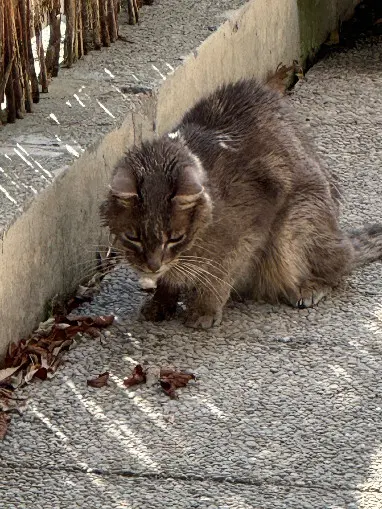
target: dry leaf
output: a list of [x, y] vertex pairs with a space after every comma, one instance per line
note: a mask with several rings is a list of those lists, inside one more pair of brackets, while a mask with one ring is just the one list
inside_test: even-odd
[[13, 375], [14, 375], [15, 372], [20, 369], [21, 366], [17, 366], [13, 367], [10, 367], [3, 369], [0, 370], [0, 382], [2, 382], [6, 380]]
[[176, 389], [180, 387], [185, 387], [190, 380], [195, 380], [195, 375], [190, 373], [180, 372], [168, 369], [162, 369], [160, 375], [160, 384], [164, 392], [171, 398], [177, 398]]
[[89, 327], [88, 329], [87, 327], [86, 334], [87, 334], [94, 338], [98, 338], [102, 335], [100, 331], [95, 327]]
[[2, 395], [0, 395], [0, 411], [7, 412], [12, 412], [12, 411], [16, 412], [20, 415], [22, 415], [23, 411], [24, 411], [27, 404], [27, 402], [25, 399], [21, 400], [18, 398], [11, 397], [7, 397]]
[[146, 374], [143, 368], [139, 363], [138, 365], [136, 365], [130, 377], [124, 380], [124, 385], [128, 387], [147, 382], [146, 381]]
[[70, 322], [78, 322], [79, 325], [83, 325], [89, 327], [106, 327], [112, 325], [114, 320], [114, 316], [110, 315], [104, 315], [102, 316], [78, 316], [70, 317]]
[[34, 373], [35, 378], [38, 378], [42, 380], [46, 380], [47, 379], [48, 369], [45, 367], [41, 367]]
[[87, 385], [92, 387], [99, 388], [103, 387], [106, 385], [107, 385], [109, 378], [109, 372], [105, 372], [105, 373], [98, 375], [99, 376], [93, 379], [87, 380]]
[[25, 374], [24, 378], [24, 382], [27, 383], [31, 382], [35, 375], [39, 370], [41, 366], [39, 364], [37, 365], [35, 364], [31, 364], [28, 368]]
[[277, 67], [275, 73], [269, 73], [266, 82], [269, 87], [275, 89], [281, 94], [285, 94], [286, 89], [293, 75], [294, 67], [290, 66], [288, 67], [280, 63]]
[[15, 389], [20, 386], [23, 382], [23, 371], [21, 370], [19, 371], [9, 379], [9, 385], [11, 385], [13, 389]]
[[298, 80], [305, 80], [305, 77], [303, 68], [296, 59], [293, 62], [294, 73]]
[[10, 416], [3, 412], [0, 412], [0, 440], [3, 440], [7, 432], [9, 423], [11, 419]]
[[55, 319], [52, 317], [50, 318], [44, 322], [41, 322], [36, 332], [37, 335], [45, 335], [49, 334], [52, 329], [55, 322]]
[[[180, 387], [185, 387], [190, 380], [195, 380], [195, 375], [189, 373], [177, 371], [170, 369], [160, 369], [159, 374], [159, 382], [164, 392], [171, 398], [177, 398], [176, 389]], [[149, 368], [145, 371], [141, 365], [136, 365], [130, 377], [124, 380], [124, 385], [129, 387], [146, 382]]]
[[[81, 316], [76, 317], [58, 316], [40, 324], [38, 331], [27, 340], [22, 340], [17, 344], [10, 344], [5, 361], [5, 369], [0, 370], [0, 383], [16, 387], [31, 382], [35, 377], [44, 380], [52, 378], [62, 361], [62, 351], [70, 348], [78, 335], [86, 333], [94, 337], [100, 337], [99, 329], [104, 328], [112, 324], [114, 320], [113, 316]], [[9, 378], [18, 371], [18, 377]]]
[[[62, 342], [62, 341], [53, 342], [57, 344], [57, 346], [54, 346], [54, 344], [51, 346], [47, 349], [50, 351], [52, 351], [52, 352], [53, 357], [57, 357], [61, 350], [65, 348], [66, 349], [70, 349], [74, 341], [74, 339], [68, 339]], [[53, 346], [53, 351], [51, 349], [52, 346]]]

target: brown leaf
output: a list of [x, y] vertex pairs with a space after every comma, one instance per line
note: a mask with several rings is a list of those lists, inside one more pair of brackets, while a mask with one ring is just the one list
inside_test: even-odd
[[26, 405], [26, 401], [19, 398], [9, 397], [5, 397], [1, 395], [0, 396], [0, 411], [7, 412], [13, 412], [11, 411], [17, 412], [21, 415]]
[[[11, 389], [15, 389], [20, 386], [23, 382], [24, 375], [22, 370], [19, 370], [16, 374], [11, 377], [10, 378], [8, 384], [13, 388]], [[1, 382], [0, 385], [1, 387]]]
[[146, 382], [146, 374], [143, 368], [139, 363], [138, 365], [136, 365], [130, 377], [124, 380], [124, 382], [123, 382], [125, 386], [129, 387]]
[[190, 380], [195, 380], [195, 375], [190, 373], [183, 372], [179, 372], [174, 370], [166, 369], [161, 369], [160, 375], [160, 379], [163, 380], [170, 381], [177, 388], [186, 386]]
[[287, 66], [280, 63], [277, 67], [275, 73], [269, 73], [266, 82], [268, 86], [276, 90], [283, 95], [284, 94], [289, 83], [287, 82], [292, 80], [291, 79], [293, 75], [294, 67], [292, 66], [287, 67]]
[[45, 367], [41, 367], [34, 373], [34, 377], [38, 378], [42, 380], [46, 380], [47, 378], [48, 369]]
[[39, 364], [31, 364], [29, 365], [24, 377], [24, 382], [27, 383], [31, 382], [31, 381], [34, 377], [41, 367], [41, 365]]
[[11, 367], [3, 369], [0, 370], [0, 382], [4, 381], [13, 375], [21, 366], [14, 366], [16, 367]]
[[168, 369], [162, 369], [160, 373], [160, 384], [164, 392], [171, 398], [177, 398], [176, 389], [180, 387], [185, 387], [190, 380], [195, 380], [195, 375], [190, 373], [180, 372]]
[[75, 336], [85, 333], [98, 338], [101, 334], [99, 330], [112, 324], [115, 316], [71, 316], [57, 315], [42, 323], [34, 334], [26, 340], [21, 340], [18, 344], [12, 343], [9, 347], [5, 358], [4, 369], [0, 369], [0, 383], [2, 387], [10, 388], [21, 386], [37, 378], [44, 380], [52, 378], [61, 362], [62, 350], [70, 348], [75, 342]]
[[160, 384], [162, 389], [169, 397], [173, 399], [177, 399], [179, 397], [178, 396], [175, 391], [175, 387], [169, 382], [164, 380], [160, 380]]
[[114, 315], [105, 315], [101, 316], [75, 316], [70, 318], [70, 322], [77, 322], [81, 324], [85, 325], [89, 327], [106, 327], [112, 325], [114, 319]]
[[72, 345], [73, 341], [73, 339], [71, 338], [64, 341], [55, 341], [53, 344], [53, 351], [50, 347], [49, 350], [52, 353], [53, 357], [57, 357], [61, 350], [65, 349], [67, 350]]
[[28, 344], [27, 347], [27, 351], [38, 355], [42, 355], [46, 354], [46, 349], [42, 347], [37, 344]]
[[55, 322], [54, 318], [50, 318], [44, 322], [41, 322], [36, 332], [37, 335], [41, 336], [45, 336], [45, 337], [50, 334], [51, 331]]
[[108, 384], [107, 383], [109, 378], [109, 372], [104, 372], [106, 373], [101, 374], [97, 377], [93, 379], [87, 380], [87, 385], [92, 387], [99, 388], [103, 387]]
[[11, 419], [10, 416], [3, 412], [0, 412], [0, 440], [2, 440], [4, 439], [7, 432], [9, 423]]
[[22, 339], [18, 344], [12, 343], [9, 345], [8, 350], [4, 363], [4, 367], [11, 367], [20, 366], [28, 363], [28, 355], [25, 350], [26, 348], [26, 340]]
[[99, 338], [101, 336], [101, 332], [95, 327], [89, 327], [88, 329], [87, 327], [86, 334], [87, 334], [94, 338]]
[[48, 370], [47, 377], [49, 379], [53, 378], [55, 376], [57, 368], [61, 365], [63, 361], [62, 358], [62, 353], [57, 356], [57, 357], [54, 361], [50, 366]]

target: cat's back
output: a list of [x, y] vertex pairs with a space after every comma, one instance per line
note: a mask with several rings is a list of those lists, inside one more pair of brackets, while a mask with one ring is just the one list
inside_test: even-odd
[[212, 129], [216, 129], [224, 132], [231, 131], [245, 131], [254, 127], [254, 124], [265, 122], [268, 116], [273, 116], [281, 107], [281, 102], [279, 94], [273, 90], [259, 83], [253, 79], [244, 79], [234, 83], [230, 83], [222, 85], [211, 94], [197, 103], [193, 108], [186, 113], [182, 120], [182, 124], [191, 124], [200, 126], [207, 130]]

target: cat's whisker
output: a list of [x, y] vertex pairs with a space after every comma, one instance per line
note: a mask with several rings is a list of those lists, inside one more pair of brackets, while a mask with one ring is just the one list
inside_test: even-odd
[[109, 258], [115, 255], [116, 254], [122, 255], [125, 254], [124, 251], [120, 250], [112, 250], [111, 253], [113, 254], [107, 254], [107, 252], [105, 251], [101, 251], [100, 249], [86, 248], [85, 247], [84, 251], [90, 253], [98, 254], [100, 255], [104, 254], [104, 258]]
[[[192, 264], [191, 266], [196, 270], [202, 272], [208, 276], [210, 276], [214, 278], [222, 284], [227, 286], [232, 290], [238, 295], [240, 295], [239, 294], [235, 288], [228, 282], [224, 280], [216, 275], [210, 272], [204, 268], [200, 267], [196, 265]], [[185, 264], [189, 267], [190, 267], [190, 264]]]
[[[185, 278], [185, 282], [186, 284], [187, 280], [193, 283], [193, 288], [199, 296], [202, 296], [202, 290], [209, 289], [202, 280], [200, 280], [197, 276], [187, 269], [186, 268], [179, 265], [176, 265], [177, 272]], [[196, 284], [194, 283], [198, 282], [201, 284]]]
[[[213, 252], [204, 245], [200, 244], [199, 244], [196, 242], [195, 241], [193, 245], [198, 249], [202, 249], [201, 250], [206, 252], [208, 254], [212, 256], [215, 256], [215, 253]], [[203, 239], [197, 239], [195, 240], [201, 240], [199, 241], [203, 242]]]
[[111, 262], [115, 264], [119, 262], [122, 262], [127, 260], [123, 257], [119, 257], [117, 256], [109, 259], [104, 259], [100, 261], [96, 259], [87, 260], [70, 264], [67, 269], [73, 269], [73, 268], [86, 270], [87, 268], [91, 270], [93, 266], [97, 269], [101, 263], [109, 263]]
[[[189, 273], [185, 272], [185, 270], [183, 270], [182, 266], [175, 264], [171, 264], [171, 266], [176, 272], [182, 276], [184, 284], [186, 284], [188, 280], [189, 282], [194, 283], [195, 281], [194, 277]], [[197, 293], [200, 297], [201, 294], [201, 290], [199, 286], [197, 285], [196, 284], [193, 288]]]
[[181, 255], [178, 259], [182, 261], [182, 260], [188, 262], [199, 262], [199, 261], [208, 265], [211, 266], [217, 270], [218, 270], [224, 274], [226, 274], [226, 270], [223, 265], [218, 262], [214, 262], [213, 260], [207, 258], [196, 256], [192, 256]]
[[122, 248], [119, 248], [113, 245], [107, 244], [86, 244], [88, 247], [97, 249], [101, 249], [101, 248], [107, 251], [110, 249], [114, 251], [116, 251], [123, 252]]
[[93, 268], [81, 274], [73, 281], [73, 286], [77, 286], [81, 284], [86, 284], [91, 279], [95, 276], [102, 279], [108, 274], [121, 267], [122, 267], [122, 264], [112, 264], [114, 265], [110, 266], [100, 269]]
[[188, 271], [189, 271], [191, 275], [201, 283], [203, 287], [212, 292], [220, 304], [222, 304], [222, 299], [218, 292], [215, 288], [212, 283], [207, 277], [207, 276], [201, 273], [196, 271], [195, 268], [190, 265], [187, 265], [187, 268], [184, 264], [182, 265], [178, 264], [178, 267], [182, 267], [183, 270]]
[[180, 267], [176, 265], [172, 265], [171, 268], [172, 269], [179, 274], [184, 277], [184, 281], [185, 283], [188, 279], [189, 280], [193, 281], [191, 277], [183, 271], [182, 271]]
[[74, 287], [78, 287], [80, 285], [86, 286], [95, 275], [98, 279], [102, 280], [105, 276], [111, 272], [112, 272], [112, 269], [107, 269], [109, 270], [91, 272], [87, 274], [82, 275], [75, 279], [72, 283]]

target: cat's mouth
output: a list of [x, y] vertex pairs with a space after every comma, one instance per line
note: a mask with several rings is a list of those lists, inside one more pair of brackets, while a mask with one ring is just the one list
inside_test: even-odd
[[163, 273], [162, 271], [159, 273], [141, 273], [139, 279], [139, 285], [141, 290], [149, 293], [154, 292], [157, 287], [157, 282]]
[[140, 289], [146, 293], [150, 293], [154, 292], [157, 286], [157, 281], [150, 277], [146, 275], [143, 275], [139, 280]]

